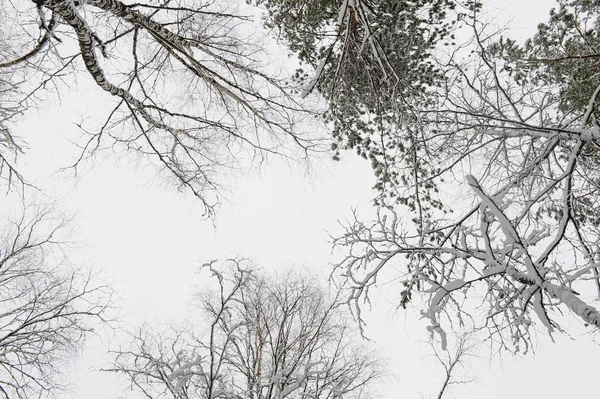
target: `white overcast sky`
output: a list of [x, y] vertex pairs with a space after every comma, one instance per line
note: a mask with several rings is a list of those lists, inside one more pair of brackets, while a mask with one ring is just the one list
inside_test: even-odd
[[[192, 293], [192, 281], [197, 281], [196, 269], [203, 261], [237, 255], [252, 258], [267, 269], [284, 264], [308, 265], [327, 274], [332, 258], [326, 232], [338, 230], [338, 221], [349, 217], [353, 206], [368, 215], [373, 179], [369, 163], [347, 155], [342, 162], [321, 161], [309, 177], [281, 162], [274, 162], [238, 180], [213, 222], [207, 221], [189, 193], [180, 193], [160, 179], [150, 179], [152, 171], [126, 159], [118, 162], [114, 156], [97, 160], [95, 168], [81, 170], [75, 181], [67, 175], [49, 176], [37, 182], [67, 210], [76, 211], [78, 239], [85, 244], [79, 251], [116, 282], [123, 324], [135, 326], [146, 320], [164, 320], [187, 311], [186, 304]], [[510, 354], [489, 361], [487, 348], [482, 345], [477, 352], [480, 358], [470, 360], [469, 376], [478, 376], [478, 381], [457, 389], [454, 397], [465, 399], [486, 398], [599, 398], [598, 388], [600, 348], [584, 335], [575, 332], [572, 338], [557, 335], [555, 345], [542, 336], [536, 355], [514, 358]], [[398, 374], [381, 390], [386, 398], [433, 398], [442, 378], [441, 367], [431, 359], [424, 322], [418, 320], [415, 312], [395, 312], [386, 300], [386, 293], [382, 291], [370, 319], [368, 334], [382, 347], [394, 366], [391, 372]], [[82, 92], [63, 96], [61, 103], [29, 113], [18, 132], [27, 139], [31, 149], [22, 161], [30, 176], [46, 176], [58, 168], [72, 152], [65, 138], [73, 132], [73, 122], [83, 115], [93, 115], [93, 108], [100, 100], [93, 97], [98, 91], [81, 78]], [[116, 380], [97, 371], [109, 359], [104, 355], [111, 342], [105, 338], [89, 340], [81, 358], [67, 374], [76, 388], [67, 397], [97, 399], [124, 397], [126, 393]], [[488, 7], [502, 22], [513, 16], [512, 31], [515, 35], [529, 35], [538, 22], [545, 20], [552, 1], [490, 1]]]

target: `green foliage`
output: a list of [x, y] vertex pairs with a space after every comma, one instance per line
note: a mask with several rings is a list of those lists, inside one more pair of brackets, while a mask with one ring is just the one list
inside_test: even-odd
[[[394, 202], [406, 205], [410, 210], [441, 208], [441, 202], [435, 199], [436, 188], [430, 181], [419, 184], [437, 171], [420, 153], [424, 149], [417, 144], [419, 125], [415, 110], [423, 107], [432, 100], [431, 92], [444, 83], [444, 74], [433, 55], [435, 48], [454, 39], [452, 32], [460, 17], [455, 10], [456, 3], [450, 0], [369, 0], [344, 2], [340, 0], [258, 0], [268, 11], [265, 21], [266, 26], [277, 30], [289, 48], [305, 65], [295, 76], [297, 82], [305, 87], [313, 87], [328, 100], [329, 107], [323, 118], [332, 126], [334, 159], [339, 159], [342, 150], [354, 150], [360, 156], [370, 161], [377, 178], [376, 188], [381, 194], [380, 202]], [[398, 188], [417, 186], [420, 193], [406, 193]], [[469, 2], [470, 7], [478, 7], [477, 3]]]
[[[544, 88], [547, 94], [557, 97], [556, 120], [559, 124], [563, 121], [575, 120], [586, 112], [594, 92], [600, 84], [600, 3], [592, 0], [575, 0], [571, 1], [559, 0], [557, 9], [552, 9], [547, 23], [540, 24], [536, 35], [521, 45], [514, 40], [503, 38], [489, 47], [490, 54], [502, 60], [507, 71], [521, 87], [531, 87]], [[586, 197], [573, 199], [575, 221], [580, 225], [600, 226], [600, 217], [595, 202]], [[580, 167], [585, 170], [585, 174], [592, 183], [599, 178], [597, 170], [600, 163], [600, 152], [597, 142], [589, 142], [584, 145], [579, 158]], [[547, 214], [559, 221], [562, 216], [559, 205], [548, 205]], [[596, 111], [600, 109], [600, 101], [596, 98], [594, 107]], [[592, 116], [587, 122], [588, 127], [597, 122]]]
[[282, 34], [291, 51], [297, 55], [303, 61], [315, 66], [318, 61], [320, 52], [324, 51], [320, 43], [328, 33], [337, 18], [339, 5], [337, 1], [331, 0], [257, 0], [255, 4], [267, 7], [268, 14], [265, 20], [265, 26], [270, 29], [275, 28]]
[[559, 109], [565, 115], [574, 112], [582, 112], [586, 109], [594, 91], [600, 83], [600, 3], [592, 0], [576, 0], [570, 1], [558, 0], [559, 8], [551, 10], [549, 21], [538, 26], [538, 32], [523, 45], [519, 45], [514, 40], [502, 38], [490, 47], [492, 54], [505, 60], [505, 68], [518, 83], [523, 84], [531, 83], [559, 88]]

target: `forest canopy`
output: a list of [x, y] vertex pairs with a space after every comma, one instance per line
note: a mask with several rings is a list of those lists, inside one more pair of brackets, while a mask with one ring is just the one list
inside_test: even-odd
[[[236, 1], [148, 0], [137, 2], [114, 0], [0, 0], [0, 32], [0, 177], [2, 188], [18, 195], [20, 207], [36, 189], [36, 176], [27, 176], [22, 161], [30, 146], [27, 133], [16, 134], [27, 115], [82, 90], [91, 114], [73, 122], [75, 156], [59, 167], [73, 170], [93, 168], [96, 155], [139, 162], [195, 199], [212, 222], [237, 175], [247, 176], [276, 159], [293, 165], [326, 159], [350, 159], [353, 152], [368, 163], [374, 175], [373, 200], [372, 218], [357, 211], [330, 235], [335, 254], [329, 280], [339, 291], [332, 300], [318, 284], [288, 275], [275, 281], [232, 259], [227, 270], [207, 265], [218, 292], [201, 298], [200, 328], [138, 329], [128, 349], [117, 349], [110, 371], [126, 377], [131, 386], [149, 397], [269, 397], [282, 399], [293, 394], [323, 398], [368, 396], [367, 386], [381, 374], [378, 362], [357, 346], [357, 357], [345, 351], [356, 343], [354, 333], [365, 327], [365, 314], [378, 288], [393, 287], [396, 310], [412, 309], [428, 323], [427, 331], [443, 350], [466, 334], [488, 344], [493, 351], [529, 352], [539, 331], [551, 335], [585, 329], [597, 338], [600, 321], [600, 172], [600, 4], [593, 0], [560, 0], [528, 39], [494, 26], [483, 2], [444, 0], [266, 0]], [[106, 324], [112, 290], [68, 262], [55, 262], [51, 251], [64, 245], [55, 240], [53, 212], [35, 209], [7, 219], [6, 236], [0, 244], [0, 268], [4, 325], [0, 333], [0, 394], [5, 397], [52, 393], [59, 389], [56, 363], [78, 349], [95, 324]], [[459, 357], [448, 357], [447, 382]], [[19, 335], [50, 344], [25, 345]]]

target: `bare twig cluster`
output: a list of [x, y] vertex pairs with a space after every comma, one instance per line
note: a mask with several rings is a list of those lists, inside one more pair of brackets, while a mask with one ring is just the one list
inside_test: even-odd
[[[278, 70], [266, 62], [267, 53], [243, 31], [253, 27], [249, 18], [227, 10], [227, 4], [189, 2], [185, 0], [126, 4], [118, 0], [94, 1], [49, 0], [16, 6], [7, 4], [7, 16], [20, 21], [31, 36], [12, 35], [0, 60], [0, 71], [16, 71], [28, 80], [20, 87], [24, 94], [20, 103], [25, 108], [38, 104], [52, 90], [60, 95], [82, 73], [112, 99], [112, 108], [107, 111], [105, 120], [94, 127], [80, 126], [85, 138], [81, 145], [81, 155], [73, 166], [106, 146], [118, 146], [141, 155], [176, 179], [178, 186], [190, 191], [202, 201], [210, 214], [217, 202], [220, 183], [231, 169], [258, 162], [270, 156], [303, 157], [317, 148], [318, 143], [302, 132], [301, 122], [311, 114], [290, 96], [286, 84], [277, 78]], [[34, 40], [36, 29], [40, 32]]]
[[205, 267], [216, 284], [216, 290], [202, 294], [199, 298], [200, 308], [193, 327], [181, 328], [173, 327], [160, 331], [145, 326], [132, 336], [132, 346], [115, 351], [115, 367], [108, 370], [127, 376], [132, 387], [151, 398], [282, 398], [300, 396], [319, 398], [367, 398], [369, 385], [381, 376], [381, 365], [376, 356], [354, 340], [351, 323], [345, 316], [343, 308], [337, 307], [314, 281], [289, 274], [281, 279], [264, 278], [245, 260], [232, 260], [222, 263], [213, 262]]
[[86, 336], [93, 332], [95, 327], [108, 322], [112, 291], [109, 286], [97, 282], [97, 277], [71, 265], [61, 249], [64, 243], [67, 220], [57, 217], [54, 209], [47, 207], [30, 207], [19, 216], [4, 224], [0, 247], [0, 398], [29, 398], [35, 396], [53, 396], [64, 387], [60, 379], [71, 359], [82, 346]]

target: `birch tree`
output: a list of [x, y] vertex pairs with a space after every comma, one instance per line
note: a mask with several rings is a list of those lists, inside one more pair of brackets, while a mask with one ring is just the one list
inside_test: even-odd
[[[311, 139], [297, 123], [311, 115], [287, 93], [289, 88], [278, 76], [281, 72], [267, 62], [267, 53], [260, 42], [252, 39], [252, 19], [234, 8], [235, 3], [179, 0], [151, 1], [127, 4], [118, 0], [84, 1], [60, 0], [37, 0], [33, 2], [2, 2], [3, 21], [14, 21], [15, 26], [2, 28], [3, 39], [0, 72], [20, 87], [23, 94], [18, 104], [22, 108], [39, 106], [67, 92], [70, 86], [76, 88], [80, 79], [95, 83], [99, 97], [111, 103], [103, 119], [81, 125], [80, 154], [74, 166], [100, 150], [112, 147], [136, 153], [174, 179], [177, 185], [198, 197], [210, 212], [218, 201], [219, 184], [229, 171], [275, 156], [302, 158], [315, 149], [317, 142]], [[10, 138], [4, 129], [2, 143]]]
[[367, 222], [356, 217], [344, 224], [344, 233], [335, 237], [334, 244], [345, 254], [333, 271], [348, 294], [347, 299], [360, 318], [361, 302], [368, 297], [370, 288], [389, 279], [398, 284], [398, 306], [416, 306], [429, 322], [428, 331], [445, 346], [447, 331], [474, 327], [493, 348], [527, 352], [537, 326], [551, 334], [561, 330], [562, 313], [570, 313], [597, 335], [600, 319], [595, 303], [600, 297], [598, 239], [600, 235], [598, 155], [600, 132], [598, 125], [600, 83], [597, 70], [599, 11], [596, 1], [559, 1], [559, 11], [553, 11], [549, 22], [540, 26], [537, 36], [522, 46], [487, 32], [476, 11], [466, 21], [473, 33], [470, 42], [439, 58], [445, 81], [443, 86], [429, 92], [430, 104], [413, 108], [413, 113], [394, 127], [394, 133], [370, 142], [383, 154], [376, 163], [380, 206], [375, 219]]
[[71, 264], [64, 247], [65, 232], [68, 228], [67, 220], [59, 217], [51, 207], [31, 206], [20, 214], [9, 217], [3, 215], [0, 243], [0, 398], [10, 398], [53, 397], [66, 387], [62, 376], [88, 336], [100, 325], [105, 324], [110, 316], [111, 289], [76, 265]]
[[141, 328], [133, 335], [131, 345], [115, 351], [115, 366], [108, 370], [126, 376], [133, 388], [151, 398], [285, 398], [302, 397], [325, 398], [369, 398], [369, 389], [382, 374], [382, 363], [376, 355], [358, 341], [351, 322], [343, 307], [339, 307], [315, 281], [292, 272], [279, 279], [262, 275], [251, 267], [248, 261], [232, 260], [205, 266], [217, 287], [215, 292], [207, 291], [200, 295], [196, 320], [189, 323], [198, 327]]

